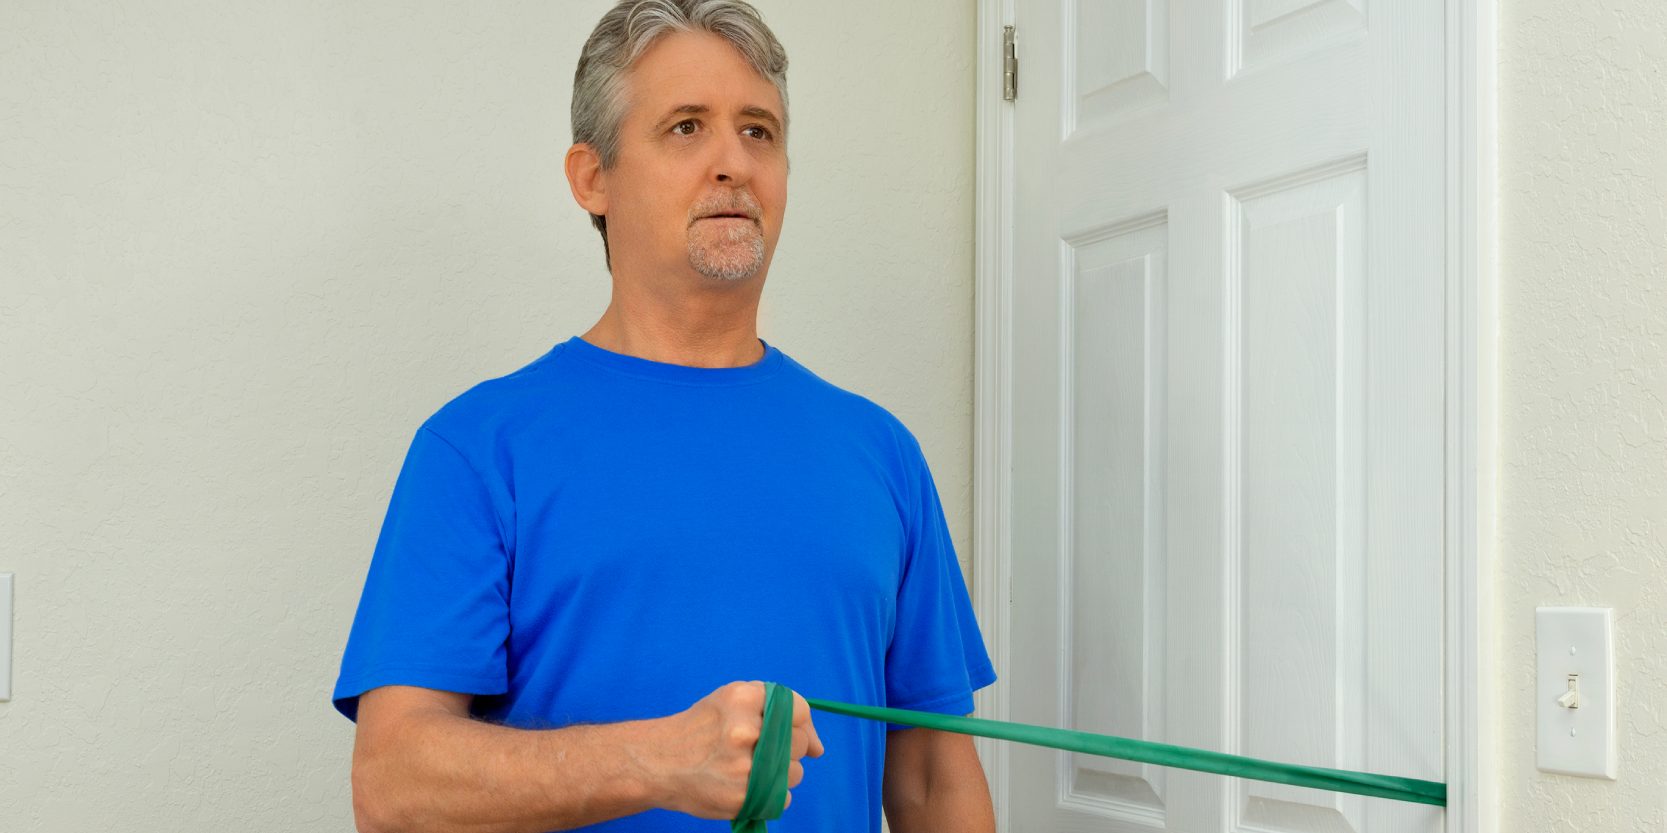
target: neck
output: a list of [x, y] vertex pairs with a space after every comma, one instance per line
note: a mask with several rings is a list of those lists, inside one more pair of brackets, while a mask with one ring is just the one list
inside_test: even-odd
[[656, 290], [648, 281], [634, 280], [615, 271], [611, 302], [599, 321], [581, 337], [588, 342], [603, 349], [648, 360], [687, 366], [713, 368], [745, 366], [758, 362], [764, 354], [756, 329], [758, 303], [763, 283], [763, 274], [730, 284], [714, 284], [711, 279], [696, 275], [702, 283], [681, 282], [681, 288]]

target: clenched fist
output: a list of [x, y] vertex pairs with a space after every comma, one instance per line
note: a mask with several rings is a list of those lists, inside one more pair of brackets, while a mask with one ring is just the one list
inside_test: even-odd
[[[664, 719], [658, 782], [662, 785], [661, 807], [706, 819], [732, 819], [740, 810], [746, 794], [755, 747], [761, 735], [766, 691], [762, 681], [732, 682], [713, 691], [682, 712]], [[804, 698], [794, 693], [787, 804], [791, 806], [791, 788], [800, 784], [804, 774], [801, 758], [822, 756], [824, 749], [812, 723], [810, 708]]]

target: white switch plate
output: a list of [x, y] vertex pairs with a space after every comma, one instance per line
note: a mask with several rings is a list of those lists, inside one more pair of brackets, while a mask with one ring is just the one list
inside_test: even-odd
[[[1572, 775], [1616, 779], [1617, 762], [1615, 739], [1614, 669], [1612, 646], [1612, 614], [1609, 608], [1544, 607], [1536, 609], [1537, 663], [1536, 697], [1538, 718], [1537, 767], [1542, 770]], [[1565, 708], [1557, 702], [1570, 688], [1570, 675], [1578, 675], [1578, 708]]]
[[0, 701], [9, 701], [11, 697], [12, 632], [13, 580], [13, 573], [0, 573]]

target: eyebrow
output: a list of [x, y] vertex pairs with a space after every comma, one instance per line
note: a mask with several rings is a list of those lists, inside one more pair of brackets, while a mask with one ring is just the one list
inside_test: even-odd
[[[700, 104], [684, 104], [673, 109], [659, 122], [656, 129], [667, 126], [675, 118], [682, 115], [705, 115], [712, 112], [710, 107]], [[739, 110], [742, 115], [767, 121], [778, 134], [782, 132], [781, 123], [778, 117], [771, 111], [765, 108], [754, 105], [748, 105]]]

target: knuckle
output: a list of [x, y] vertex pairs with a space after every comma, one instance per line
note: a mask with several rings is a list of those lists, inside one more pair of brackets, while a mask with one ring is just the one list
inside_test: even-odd
[[729, 704], [750, 710], [761, 710], [764, 699], [763, 692], [763, 684], [755, 681], [751, 682], [736, 681], [725, 685], [720, 691], [723, 699]]
[[741, 746], [749, 746], [757, 743], [760, 733], [758, 729], [745, 724], [732, 724], [726, 732], [726, 738], [730, 743]]

